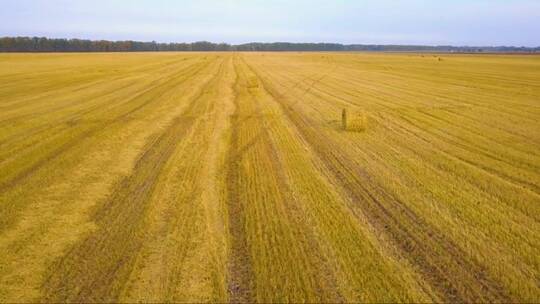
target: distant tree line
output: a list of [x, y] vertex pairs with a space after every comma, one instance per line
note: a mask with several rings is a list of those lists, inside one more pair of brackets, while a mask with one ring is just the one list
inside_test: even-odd
[[467, 47], [445, 46], [399, 45], [362, 45], [358, 44], [348, 45], [333, 43], [289, 43], [285, 42], [265, 43], [251, 43], [236, 45], [232, 45], [224, 43], [215, 43], [204, 41], [189, 43], [160, 43], [154, 42], [93, 40], [73, 39], [53, 39], [42, 37], [1, 37], [0, 42], [0, 52], [144, 52], [167, 51], [365, 51], [430, 52], [465, 52], [469, 53], [484, 52], [522, 52], [535, 53], [540, 52], [540, 47], [533, 48], [521, 47], [508, 47], [504, 46], [494, 47]]
[[162, 51], [229, 51], [232, 47], [226, 43], [217, 44], [205, 41], [190, 43], [158, 43], [154, 41], [150, 42], [128, 41], [87, 40], [77, 39], [51, 39], [43, 37], [4, 37], [0, 39], [0, 52], [139, 52]]
[[341, 44], [329, 43], [298, 43], [278, 42], [273, 43], [250, 43], [238, 45], [233, 46], [234, 50], [239, 51], [347, 51], [347, 46]]

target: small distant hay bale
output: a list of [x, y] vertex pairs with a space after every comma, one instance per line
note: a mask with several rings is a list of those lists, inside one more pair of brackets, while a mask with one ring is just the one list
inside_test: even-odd
[[362, 132], [366, 130], [367, 128], [368, 122], [367, 115], [363, 112], [361, 113], [357, 113], [356, 115], [352, 116], [348, 124], [347, 130], [349, 131], [358, 132]]
[[366, 113], [363, 111], [359, 111], [348, 114], [350, 113], [344, 108], [342, 111], [342, 127], [345, 131], [358, 132], [362, 132], [366, 130], [368, 125], [368, 119]]

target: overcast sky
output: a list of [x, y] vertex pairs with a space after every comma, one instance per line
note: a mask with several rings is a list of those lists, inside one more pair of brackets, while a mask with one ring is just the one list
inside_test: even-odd
[[1, 0], [0, 19], [0, 36], [43, 36], [59, 38], [75, 38], [172, 42], [189, 42], [203, 40], [234, 43], [283, 41], [298, 42], [322, 42], [392, 44], [428, 44], [475, 45], [479, 46], [492, 45], [540, 46], [540, 0], [333, 0], [329, 1], [313, 0], [286, 1], [282, 0], [199, 0], [195, 1], [163, 0]]

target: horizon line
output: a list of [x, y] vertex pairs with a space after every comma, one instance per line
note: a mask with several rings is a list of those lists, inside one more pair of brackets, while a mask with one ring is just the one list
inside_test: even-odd
[[316, 42], [300, 42], [280, 41], [278, 40], [270, 42], [253, 41], [240, 43], [219, 42], [215, 42], [207, 40], [198, 40], [189, 42], [183, 41], [182, 42], [176, 41], [170, 41], [166, 42], [153, 40], [151, 41], [136, 40], [130, 39], [117, 39], [113, 40], [105, 39], [94, 39], [73, 37], [69, 38], [64, 37], [30, 36], [22, 36], [0, 36], [0, 39], [11, 38], [42, 38], [54, 40], [56, 39], [61, 40], [79, 40], [96, 41], [119, 42], [134, 42], [145, 43], [168, 44], [191, 44], [205, 42], [215, 44], [226, 44], [230, 46], [239, 46], [251, 44], [274, 44], [278, 43], [297, 44], [323, 44], [347, 46], [397, 46], [420, 47], [442, 47], [465, 48], [513, 48], [536, 49], [540, 48], [540, 45], [535, 46], [513, 45], [465, 45], [443, 44], [404, 44], [388, 43], [384, 44], [370, 43], [351, 43], [329, 42], [320, 41]]

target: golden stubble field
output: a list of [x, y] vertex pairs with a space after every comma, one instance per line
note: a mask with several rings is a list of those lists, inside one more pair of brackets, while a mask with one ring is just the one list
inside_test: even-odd
[[[540, 56], [497, 55], [298, 53], [120, 53], [110, 54], [0, 54], [0, 302], [179, 302], [254, 302], [539, 302], [540, 292]], [[360, 123], [360, 127], [342, 130], [342, 110], [346, 108], [351, 126]]]

